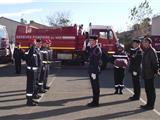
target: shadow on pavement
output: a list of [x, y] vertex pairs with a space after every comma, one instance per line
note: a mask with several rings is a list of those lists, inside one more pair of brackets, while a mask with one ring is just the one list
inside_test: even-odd
[[[12, 110], [19, 108], [26, 107], [26, 104], [18, 104], [20, 105], [8, 106], [2, 106], [1, 105], [0, 110], [11, 110], [14, 109]], [[8, 119], [4, 119], [2, 120], [6, 120]], [[11, 119], [14, 120], [16, 119]], [[0, 119], [1, 120], [1, 116]]]
[[16, 101], [25, 100], [27, 98], [18, 98], [14, 99], [10, 99], [4, 100], [0, 100], [1, 104], [3, 102], [11, 102]]
[[[77, 101], [81, 100], [88, 99], [92, 98], [92, 96], [88, 96], [84, 97], [76, 98], [65, 99], [54, 101], [48, 101], [40, 103], [39, 102], [39, 106], [64, 106], [64, 104], [68, 102]], [[101, 97], [108, 96], [115, 95], [111, 93], [107, 94], [103, 94], [99, 96]]]
[[[68, 107], [55, 109], [44, 111], [32, 113], [23, 114], [19, 115], [18, 114], [3, 116], [0, 117], [0, 120], [14, 120], [23, 119], [21, 118], [26, 119], [40, 119], [47, 118], [55, 116], [64, 115], [64, 114], [73, 113], [85, 110], [92, 109], [92, 108], [85, 106], [72, 106]], [[100, 119], [102, 118], [106, 118], [111, 117], [109, 118], [122, 117], [128, 115], [128, 116], [131, 115], [136, 114], [142, 112], [142, 110], [135, 110], [133, 111], [128, 111], [117, 113], [110, 114], [105, 116], [101, 116], [99, 117]], [[90, 98], [90, 96], [88, 97], [77, 98], [62, 100], [56, 101], [52, 101], [41, 103], [40, 106], [52, 106], [56, 105], [57, 107], [56, 103], [60, 105], [60, 106], [64, 104], [65, 102], [77, 100], [86, 99]], [[125, 103], [130, 101], [128, 100], [119, 100], [121, 101], [117, 101], [105, 103], [100, 104], [100, 107], [113, 105]], [[5, 108], [2, 109], [9, 109], [9, 108], [11, 109], [25, 106], [23, 105], [19, 105], [15, 106], [9, 106]], [[108, 95], [110, 95], [109, 93]], [[98, 119], [98, 117], [96, 118]]]
[[26, 91], [24, 90], [15, 90], [11, 91], [1, 91], [0, 94], [4, 94], [11, 93], [24, 92]]
[[117, 119], [121, 117], [124, 117], [133, 115], [138, 114], [146, 111], [143, 110], [141, 109], [135, 109], [137, 110], [125, 111], [114, 113], [109, 114], [100, 116], [91, 117], [79, 119], [76, 120], [101, 120], [112, 119], [116, 118]]
[[16, 93], [14, 94], [10, 94], [4, 95], [0, 95], [0, 98], [9, 97], [22, 95], [25, 95], [25, 93]]

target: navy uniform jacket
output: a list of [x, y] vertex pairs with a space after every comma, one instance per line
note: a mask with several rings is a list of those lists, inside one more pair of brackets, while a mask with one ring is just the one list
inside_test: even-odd
[[138, 49], [130, 49], [130, 55], [129, 56], [130, 60], [129, 71], [131, 72], [135, 71], [133, 72], [140, 72], [141, 70], [141, 66], [142, 56], [142, 52], [141, 48], [136, 48]]
[[32, 67], [41, 67], [42, 65], [42, 63], [41, 60], [42, 62], [40, 54], [37, 48], [35, 47], [37, 46], [32, 46], [29, 50], [26, 61], [27, 65], [27, 66]]
[[48, 48], [46, 47], [42, 47], [40, 50], [42, 57], [42, 63], [43, 63], [46, 64], [44, 63], [48, 64], [49, 57]]
[[97, 45], [95, 47], [91, 48], [90, 47], [89, 56], [89, 66], [88, 71], [89, 73], [93, 73], [96, 74], [100, 72], [100, 62], [102, 54], [101, 48]]
[[48, 49], [48, 60], [50, 64], [51, 62], [52, 60], [53, 62], [53, 50], [49, 49], [51, 48], [46, 48]]

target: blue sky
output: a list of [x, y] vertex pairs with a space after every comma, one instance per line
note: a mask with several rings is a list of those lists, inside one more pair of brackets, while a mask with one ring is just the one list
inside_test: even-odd
[[[130, 9], [144, 1], [145, 0], [0, 0], [0, 16], [2, 16], [13, 19], [19, 22], [22, 17], [28, 21], [33, 20], [43, 24], [48, 24], [47, 17], [53, 14], [58, 11], [65, 11], [69, 12], [71, 19], [72, 23], [83, 24], [84, 24], [84, 28], [88, 27], [89, 22], [92, 22], [92, 24], [107, 25], [112, 25], [115, 30], [118, 31], [122, 31], [127, 30], [127, 29], [131, 24], [131, 23], [128, 18], [130, 14]], [[160, 0], [148, 0], [153, 10], [154, 15], [155, 14], [160, 13]]]

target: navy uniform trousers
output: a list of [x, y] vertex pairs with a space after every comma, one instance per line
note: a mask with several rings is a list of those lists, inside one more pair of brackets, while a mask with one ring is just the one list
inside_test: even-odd
[[99, 103], [99, 101], [100, 89], [99, 84], [99, 76], [100, 75], [96, 74], [96, 79], [93, 79], [91, 75], [93, 73], [89, 73], [90, 80], [92, 88], [93, 98], [93, 102], [95, 103]]

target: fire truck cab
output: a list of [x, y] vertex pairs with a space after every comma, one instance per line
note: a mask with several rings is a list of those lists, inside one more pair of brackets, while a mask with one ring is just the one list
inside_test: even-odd
[[96, 25], [91, 25], [90, 23], [89, 28], [89, 33], [90, 35], [94, 35], [98, 36], [98, 43], [100, 46], [102, 50], [102, 68], [103, 70], [106, 66], [107, 62], [110, 62], [110, 56], [114, 54], [116, 50], [116, 47], [118, 43], [118, 39], [115, 32], [114, 31], [112, 27], [112, 26]]

